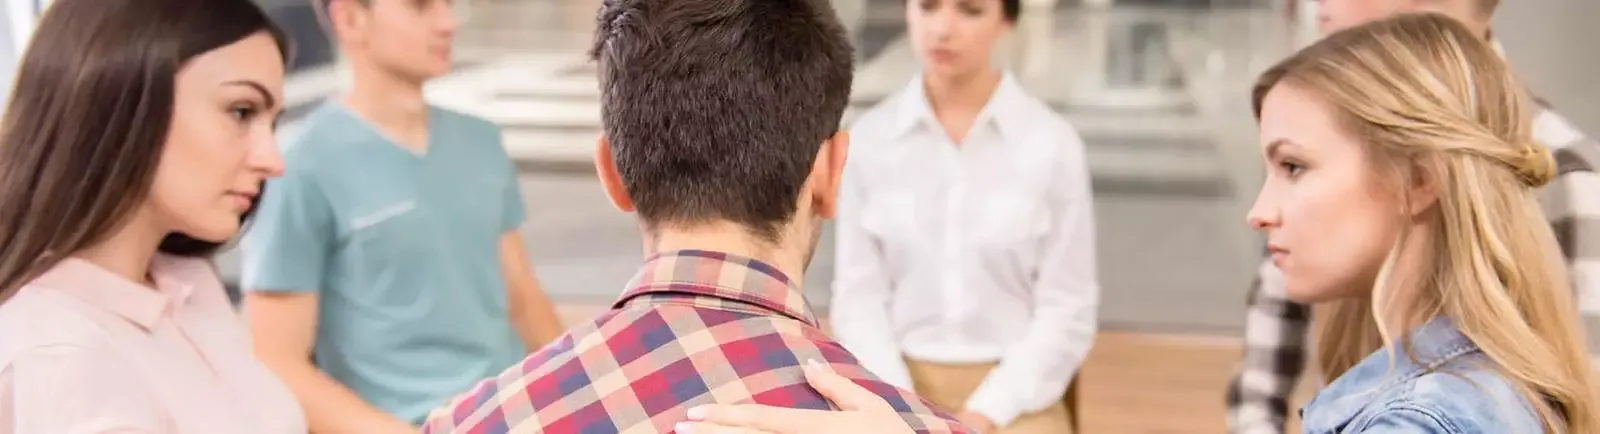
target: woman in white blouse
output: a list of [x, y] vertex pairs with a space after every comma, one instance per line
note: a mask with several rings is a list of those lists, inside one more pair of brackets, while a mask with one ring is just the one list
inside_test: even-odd
[[1083, 145], [1075, 129], [1040, 100], [1028, 95], [1010, 75], [992, 65], [992, 53], [1001, 37], [1012, 28], [1019, 11], [1019, 0], [909, 0], [906, 4], [909, 37], [922, 62], [922, 71], [905, 89], [862, 116], [850, 131], [854, 142], [841, 191], [836, 278], [831, 308], [835, 334], [869, 369], [892, 384], [917, 392], [979, 431], [1009, 434], [1071, 431], [1063, 394], [1093, 344], [1099, 295], [1094, 258], [1094, 230], [1090, 186]]

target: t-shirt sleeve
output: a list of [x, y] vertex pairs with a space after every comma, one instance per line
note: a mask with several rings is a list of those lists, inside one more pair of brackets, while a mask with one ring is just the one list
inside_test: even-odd
[[513, 160], [504, 153], [504, 137], [497, 127], [493, 132], [496, 144], [501, 150], [500, 155], [504, 156], [507, 169], [501, 183], [501, 191], [503, 207], [501, 222], [503, 231], [512, 231], [516, 230], [526, 221], [527, 215], [526, 205], [523, 199], [523, 194], [519, 184], [518, 173]]
[[291, 292], [318, 292], [322, 284], [326, 265], [332, 254], [335, 234], [331, 205], [309, 172], [290, 167], [285, 175], [268, 182], [256, 214], [242, 241], [242, 286], [246, 291]]

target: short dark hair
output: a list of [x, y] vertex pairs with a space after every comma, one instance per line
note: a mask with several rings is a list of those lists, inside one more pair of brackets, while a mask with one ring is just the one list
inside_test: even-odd
[[1001, 0], [1003, 15], [1009, 21], [1014, 22], [1019, 18], [1021, 9], [1021, 0]]
[[[42, 17], [18, 67], [14, 91], [0, 125], [0, 205], [0, 262], [0, 303], [36, 276], [68, 257], [113, 235], [149, 194], [174, 114], [177, 71], [190, 59], [263, 32], [274, 38], [287, 65], [289, 41], [252, 0], [57, 0]], [[174, 232], [160, 242], [161, 253], [190, 256], [210, 256], [222, 246]]]
[[799, 193], [823, 142], [837, 132], [849, 98], [852, 76], [852, 49], [831, 7], [823, 0], [606, 0], [599, 12], [592, 57], [599, 63], [603, 128], [624, 188], [648, 230], [662, 224], [697, 224], [728, 220], [746, 226], [753, 234], [769, 242], [778, 242], [780, 227], [794, 217]]

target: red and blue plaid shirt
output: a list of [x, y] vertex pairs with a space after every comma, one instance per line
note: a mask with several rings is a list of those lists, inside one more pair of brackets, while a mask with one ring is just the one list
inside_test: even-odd
[[539, 432], [558, 433], [669, 433], [694, 405], [753, 403], [805, 409], [830, 409], [829, 403], [805, 383], [800, 363], [814, 358], [882, 397], [919, 433], [967, 433], [959, 423], [914, 395], [886, 384], [860, 367], [855, 358], [821, 330], [798, 287], [780, 271], [767, 264], [722, 253], [686, 250], [662, 254], [648, 261], [610, 311], [590, 323], [570, 329], [565, 336], [492, 379], [486, 380], [428, 417], [424, 433], [473, 433]]

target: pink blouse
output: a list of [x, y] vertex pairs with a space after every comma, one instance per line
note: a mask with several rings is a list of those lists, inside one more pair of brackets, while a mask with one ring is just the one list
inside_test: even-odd
[[82, 259], [68, 259], [22, 289], [0, 307], [0, 434], [114, 433], [211, 434], [306, 434], [304, 415], [285, 386], [254, 358], [243, 324], [232, 310], [215, 270], [206, 260], [159, 256], [150, 267], [156, 289], [130, 281]]

